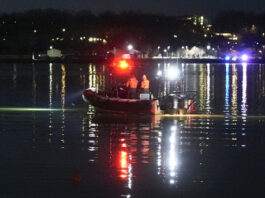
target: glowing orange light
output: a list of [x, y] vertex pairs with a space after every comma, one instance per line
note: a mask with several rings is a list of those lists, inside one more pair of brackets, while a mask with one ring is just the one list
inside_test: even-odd
[[120, 144], [118, 145], [120, 145], [120, 149], [118, 154], [119, 158], [119, 162], [118, 160], [119, 165], [119, 169], [120, 173], [119, 176], [121, 179], [125, 179], [128, 178], [128, 171], [129, 155], [128, 157], [129, 153], [126, 150], [127, 147], [126, 140], [125, 138], [120, 138], [119, 140]]
[[127, 178], [127, 175], [121, 174], [120, 177], [123, 178]]
[[121, 153], [121, 157], [123, 158], [127, 157], [127, 152], [123, 151]]
[[127, 152], [123, 151], [121, 151], [121, 157], [120, 164], [121, 168], [126, 168], [127, 166]]
[[126, 168], [127, 166], [127, 160], [126, 159], [122, 159], [121, 162], [121, 168]]
[[121, 151], [120, 156], [120, 161], [121, 173], [120, 177], [124, 179], [125, 177], [126, 179], [128, 175], [128, 171], [127, 169], [128, 165], [127, 156], [127, 152], [125, 151]]
[[125, 169], [120, 171], [124, 174], [128, 174], [128, 171]]
[[122, 161], [121, 159], [121, 166], [122, 168], [126, 168], [127, 166], [127, 162], [124, 158]]
[[126, 69], [130, 66], [129, 65], [125, 60], [121, 60], [119, 63], [119, 68], [122, 69]]

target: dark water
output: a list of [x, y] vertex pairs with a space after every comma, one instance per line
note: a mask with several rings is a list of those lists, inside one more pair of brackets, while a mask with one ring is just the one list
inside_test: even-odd
[[219, 117], [176, 117], [106, 114], [96, 114], [93, 107], [84, 104], [81, 98], [81, 91], [87, 87], [105, 88], [107, 80], [104, 70], [104, 66], [89, 64], [84, 65], [76, 64], [71, 65], [51, 64], [0, 64], [0, 197], [142, 197], [265, 197], [265, 191], [265, 76], [265, 65], [246, 64], [228, 65], [187, 64], [177, 66], [184, 78], [176, 83], [171, 81], [159, 81], [155, 75], [159, 67], [163, 72], [170, 66], [162, 64], [143, 65], [139, 71], [147, 74], [152, 83], [151, 88], [154, 94], [166, 94], [175, 89], [187, 91], [196, 91], [196, 112], [202, 114], [223, 115]]

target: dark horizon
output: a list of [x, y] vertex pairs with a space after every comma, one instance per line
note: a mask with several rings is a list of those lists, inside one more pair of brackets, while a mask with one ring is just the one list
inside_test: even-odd
[[55, 0], [53, 1], [49, 0], [44, 2], [39, 0], [30, 0], [26, 2], [22, 2], [18, 0], [13, 0], [9, 1], [3, 0], [0, 10], [0, 14], [7, 13], [7, 14], [14, 13], [19, 13], [28, 11], [36, 9], [54, 9], [70, 11], [80, 11], [84, 10], [89, 11], [94, 14], [98, 15], [105, 12], [112, 12], [117, 13], [129, 11], [139, 12], [149, 14], [161, 14], [173, 16], [177, 16], [194, 14], [203, 15], [212, 18], [224, 11], [229, 11], [229, 10], [246, 12], [247, 13], [253, 13], [258, 14], [265, 13], [265, 2], [261, 0], [253, 0], [250, 4], [247, 0], [243, 0], [239, 2], [236, 0], [223, 0], [222, 2], [218, 1], [218, 2], [207, 0], [191, 0], [184, 2], [176, 1], [172, 0], [168, 0], [163, 3], [159, 2], [159, 0], [146, 0], [142, 1], [138, 0], [133, 1], [128, 1], [116, 0], [115, 3], [107, 0], [103, 0], [99, 1], [93, 0], [87, 1], [81, 0], [77, 0], [73, 2], [60, 0]]
[[0, 15], [1, 15], [24, 14], [33, 11], [42, 10], [40, 11], [52, 10], [56, 11], [57, 10], [61, 12], [72, 13], [79, 13], [83, 12], [90, 13], [95, 16], [99, 16], [108, 13], [116, 15], [121, 15], [125, 13], [131, 13], [147, 15], [165, 16], [168, 17], [176, 17], [195, 16], [204, 16], [211, 21], [212, 20], [213, 20], [217, 17], [224, 14], [225, 13], [243, 13], [249, 15], [260, 15], [258, 16], [264, 15], [265, 17], [265, 11], [261, 12], [253, 12], [241, 10], [229, 9], [225, 10], [221, 10], [216, 13], [213, 15], [209, 15], [202, 13], [198, 12], [190, 13], [170, 14], [168, 14], [160, 12], [144, 12], [140, 10], [119, 10], [121, 11], [106, 10], [101, 12], [95, 13], [88, 9], [79, 10], [67, 9], [62, 10], [57, 8], [34, 8], [36, 9], [31, 9], [22, 11], [4, 12], [0, 11]]

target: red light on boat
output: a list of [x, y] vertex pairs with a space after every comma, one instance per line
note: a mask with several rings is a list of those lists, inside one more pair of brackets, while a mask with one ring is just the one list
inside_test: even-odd
[[122, 56], [122, 55], [115, 58], [114, 59], [110, 65], [110, 66], [113, 70], [112, 71], [116, 74], [121, 75], [125, 75], [129, 74], [132, 70], [134, 66], [134, 62], [133, 59], [130, 58], [132, 57]]
[[121, 60], [119, 63], [119, 68], [125, 70], [123, 69], [127, 69], [129, 66], [128, 62], [124, 60]]
[[94, 92], [90, 90], [87, 90], [83, 93], [88, 96], [89, 95], [94, 95]]

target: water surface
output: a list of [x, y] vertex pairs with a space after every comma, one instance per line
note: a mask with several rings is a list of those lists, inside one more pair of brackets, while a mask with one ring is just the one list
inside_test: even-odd
[[[108, 80], [108, 74], [104, 72], [105, 65], [83, 64], [0, 64], [0, 181], [0, 197], [191, 197], [252, 197], [264, 194], [265, 172], [265, 110], [264, 106], [265, 88], [265, 66], [261, 64], [232, 64], [228, 65], [200, 64], [186, 64], [177, 66], [183, 77], [175, 81], [159, 80], [156, 75], [158, 70], [166, 71], [170, 67], [175, 67], [174, 63], [141, 65], [138, 78], [144, 73], [149, 77], [154, 95], [165, 95], [176, 89], [184, 91], [196, 91], [196, 102], [195, 108], [197, 113], [209, 115], [209, 117], [174, 117], [108, 114], [97, 114], [93, 107], [83, 103], [81, 96], [82, 90], [87, 87], [104, 89]], [[211, 115], [222, 115], [217, 117]]]

